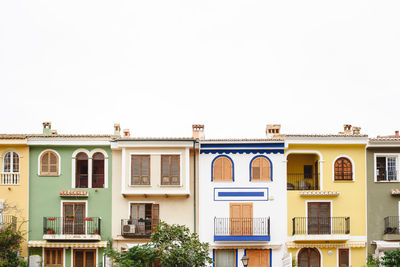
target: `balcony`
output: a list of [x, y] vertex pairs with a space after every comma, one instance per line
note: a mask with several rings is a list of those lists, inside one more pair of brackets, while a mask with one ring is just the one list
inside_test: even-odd
[[399, 216], [389, 216], [384, 218], [384, 224], [385, 228], [384, 229], [384, 233], [383, 240], [388, 241], [400, 241], [400, 223]]
[[18, 173], [2, 172], [0, 175], [0, 185], [19, 185], [20, 181], [20, 174]]
[[123, 237], [132, 238], [149, 238], [151, 235], [155, 230], [159, 223], [159, 219], [122, 219], [121, 222], [121, 234]]
[[294, 241], [313, 241], [317, 240], [324, 241], [345, 241], [349, 239], [350, 229], [350, 217], [296, 217], [292, 219], [293, 232], [292, 232]]
[[43, 217], [43, 239], [48, 240], [101, 240], [101, 218], [97, 217], [87, 217], [83, 218], [73, 217]]
[[7, 229], [5, 228], [10, 227], [15, 231], [17, 226], [17, 217], [10, 215], [0, 215], [0, 230]]
[[287, 173], [287, 190], [319, 190], [318, 181], [319, 173], [314, 174], [312, 173]]
[[270, 241], [270, 218], [269, 217], [265, 218], [214, 218], [214, 241], [230, 241], [259, 242], [263, 242]]

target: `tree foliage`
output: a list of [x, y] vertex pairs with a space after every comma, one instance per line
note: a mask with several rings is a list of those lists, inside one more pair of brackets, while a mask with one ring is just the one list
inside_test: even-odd
[[189, 267], [198, 266], [196, 267], [206, 266], [207, 263], [212, 263], [212, 260], [209, 256], [209, 250], [208, 243], [201, 243], [197, 234], [195, 233], [190, 233], [190, 231], [186, 226], [180, 225], [171, 225], [161, 222], [151, 236], [151, 242], [144, 245], [140, 245], [132, 247], [125, 253], [121, 253], [108, 249], [106, 254], [114, 260], [118, 267], [134, 267], [151, 266], [156, 262], [165, 267], [181, 267], [185, 266]]
[[19, 256], [19, 251], [21, 248], [21, 244], [23, 240], [23, 234], [18, 230], [16, 230], [14, 225], [9, 225], [4, 227], [4, 228], [0, 230], [0, 267], [10, 267], [27, 266], [26, 262], [23, 258]]
[[400, 266], [400, 249], [396, 249], [396, 250], [389, 251], [385, 251], [384, 254], [385, 255], [381, 258], [380, 263], [382, 266], [389, 267], [396, 267]]

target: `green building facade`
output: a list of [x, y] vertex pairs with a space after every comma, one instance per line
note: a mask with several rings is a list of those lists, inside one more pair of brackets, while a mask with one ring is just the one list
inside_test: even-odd
[[29, 141], [30, 152], [29, 159], [30, 168], [29, 183], [29, 235], [28, 239], [29, 255], [36, 255], [41, 256], [42, 266], [86, 267], [105, 266], [104, 250], [111, 239], [111, 207], [112, 203], [111, 188], [112, 168], [110, 142], [111, 136], [103, 135], [75, 135], [42, 134], [44, 135], [30, 136]]

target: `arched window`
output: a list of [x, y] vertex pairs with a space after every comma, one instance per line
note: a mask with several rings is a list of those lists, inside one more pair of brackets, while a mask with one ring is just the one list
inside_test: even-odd
[[76, 155], [76, 187], [79, 188], [88, 188], [88, 156], [85, 152], [81, 152]]
[[256, 156], [251, 162], [251, 180], [254, 181], [271, 181], [272, 176], [272, 172], [271, 163], [266, 157], [260, 156]]
[[320, 267], [320, 254], [318, 250], [314, 248], [302, 248], [298, 255], [298, 266], [301, 267]]
[[352, 169], [352, 165], [351, 161], [347, 158], [343, 157], [341, 157], [337, 159], [334, 164], [334, 179], [337, 180], [352, 180], [353, 176]]
[[213, 170], [213, 181], [233, 181], [233, 165], [231, 159], [225, 156], [219, 156], [214, 160], [212, 168]]
[[40, 158], [40, 175], [53, 176], [54, 176], [59, 174], [59, 160], [58, 156], [55, 152], [51, 151], [46, 151], [44, 152], [43, 152]]
[[103, 154], [99, 152], [97, 152], [93, 155], [92, 160], [92, 188], [103, 188], [104, 186], [104, 176], [105, 178], [104, 172], [105, 168], [105, 158]]
[[19, 155], [15, 152], [10, 151], [5, 154], [3, 164], [3, 172], [6, 173], [18, 173], [19, 171]]

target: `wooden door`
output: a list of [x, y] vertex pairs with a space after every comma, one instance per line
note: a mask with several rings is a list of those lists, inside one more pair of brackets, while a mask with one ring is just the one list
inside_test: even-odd
[[270, 266], [270, 260], [269, 258], [270, 254], [269, 250], [246, 250], [246, 254], [249, 259], [248, 267], [265, 267]]
[[318, 250], [314, 248], [302, 248], [298, 255], [298, 266], [301, 267], [320, 267], [320, 255]]
[[86, 222], [85, 224], [86, 210], [85, 203], [83, 202], [69, 202], [67, 203], [63, 203], [63, 234], [85, 234]]
[[308, 223], [307, 221], [308, 226], [307, 233], [310, 234], [329, 234], [331, 233], [331, 229], [330, 206], [330, 202], [309, 202], [308, 205], [308, 219], [307, 217]]
[[351, 266], [349, 264], [349, 249], [339, 249], [339, 267], [347, 267]]
[[233, 235], [252, 235], [253, 221], [253, 208], [252, 203], [230, 203], [230, 234]]
[[73, 263], [74, 263], [73, 267], [95, 267], [96, 265], [96, 250], [93, 250], [90, 249], [86, 250], [74, 250], [74, 258]]

